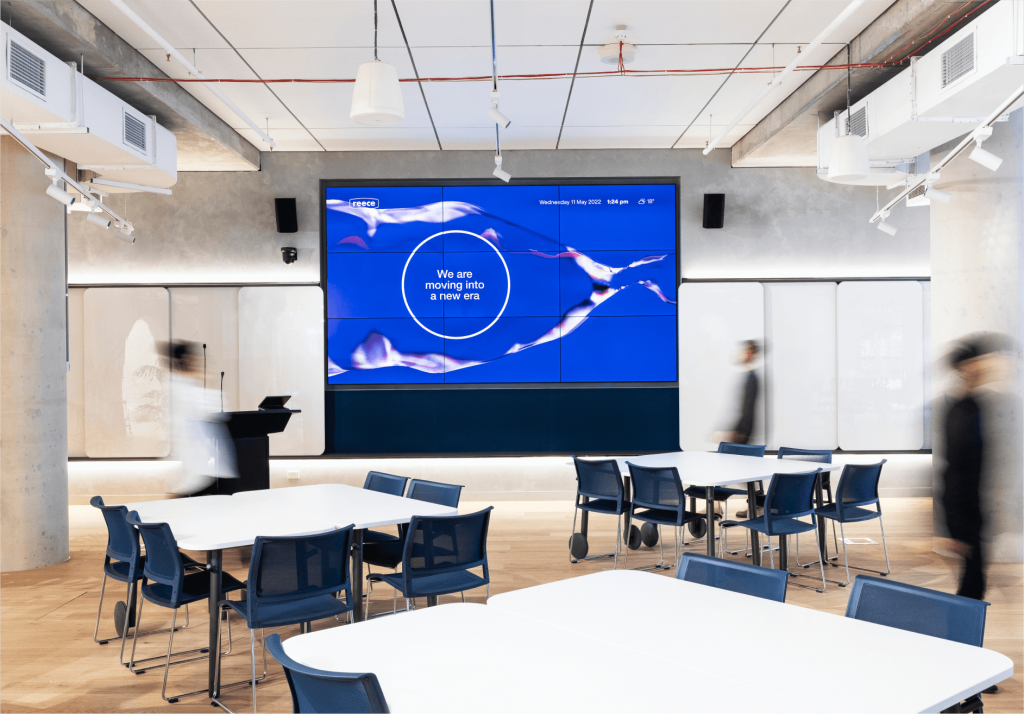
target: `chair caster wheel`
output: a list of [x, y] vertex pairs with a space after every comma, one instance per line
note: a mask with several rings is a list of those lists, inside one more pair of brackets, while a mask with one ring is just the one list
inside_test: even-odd
[[[127, 605], [124, 601], [119, 601], [115, 604], [114, 613], [114, 623], [117, 631], [122, 633], [124, 632], [125, 616], [128, 610]], [[128, 624], [130, 628], [135, 626], [135, 612], [133, 611], [130, 615]]]
[[571, 557], [577, 560], [581, 560], [585, 558], [589, 550], [589, 546], [586, 536], [581, 533], [574, 533], [569, 540], [569, 548]]
[[691, 521], [687, 526], [691, 534], [695, 538], [701, 538], [705, 536], [707, 532], [707, 525], [705, 520], [701, 519], [702, 520]]
[[659, 537], [658, 530], [656, 526], [650, 523], [644, 523], [640, 530], [640, 537], [642, 544], [648, 547], [653, 547], [658, 544]]
[[626, 544], [629, 549], [634, 551], [640, 548], [642, 543], [641, 530], [634, 525], [630, 524], [628, 536], [626, 538]]

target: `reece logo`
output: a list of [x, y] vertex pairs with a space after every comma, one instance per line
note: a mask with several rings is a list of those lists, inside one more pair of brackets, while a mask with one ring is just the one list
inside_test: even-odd
[[379, 200], [375, 198], [354, 198], [349, 201], [350, 206], [354, 207], [373, 208], [379, 208]]

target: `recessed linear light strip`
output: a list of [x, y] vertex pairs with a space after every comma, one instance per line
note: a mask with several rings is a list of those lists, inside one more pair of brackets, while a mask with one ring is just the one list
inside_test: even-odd
[[[917, 188], [927, 183], [932, 192], [931, 184], [937, 180], [939, 172], [953, 160], [965, 151], [973, 143], [978, 142], [970, 157], [983, 166], [995, 171], [1002, 160], [981, 148], [981, 143], [991, 135], [991, 128], [1010, 107], [1024, 96], [1024, 85], [1021, 85], [1002, 103], [994, 110], [984, 122], [971, 132], [933, 168], [927, 173], [922, 175], [914, 181], [908, 183], [906, 187], [900, 194], [874, 213], [868, 222], [873, 223], [886, 217], [892, 208]], [[947, 194], [940, 191], [932, 196], [943, 202], [948, 201]]]
[[[704, 156], [709, 154], [727, 134], [755, 108], [758, 103], [774, 89], [780, 85], [785, 78], [798, 67], [799, 53], [772, 81], [760, 91], [709, 144], [703, 151]], [[823, 30], [816, 36], [806, 49], [808, 56], [812, 53], [855, 12], [864, 4], [864, 0], [854, 0]]]
[[111, 4], [119, 10], [140, 29], [161, 46], [168, 55], [173, 57], [186, 68], [189, 73], [203, 81], [207, 88], [224, 103], [241, 119], [266, 143], [272, 148], [276, 148], [276, 142], [266, 133], [213, 83], [208, 81], [200, 71], [185, 59], [183, 55], [179, 52], [121, 0], [110, 0]]
[[135, 240], [129, 236], [133, 229], [131, 223], [122, 218], [106, 205], [96, 199], [86, 188], [70, 177], [51, 160], [29, 141], [11, 124], [0, 117], [0, 127], [47, 167], [47, 176], [52, 177], [53, 183], [47, 190], [47, 194], [68, 206], [72, 205], [75, 199], [55, 185], [57, 181], [62, 180], [74, 188], [88, 200], [92, 208], [87, 219], [95, 223], [106, 223], [105, 227], [109, 227], [109, 221], [104, 221], [97, 215], [101, 212], [109, 215], [112, 220], [117, 222], [121, 233], [114, 236], [131, 244]]

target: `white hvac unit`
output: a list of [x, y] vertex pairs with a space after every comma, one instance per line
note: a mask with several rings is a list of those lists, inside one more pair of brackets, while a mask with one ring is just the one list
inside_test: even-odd
[[903, 179], [913, 168], [914, 158], [973, 130], [1024, 80], [1024, 0], [1003, 0], [922, 57], [912, 59], [910, 67], [846, 110], [840, 112], [817, 130], [818, 176], [827, 180], [829, 156], [836, 137], [850, 132], [864, 137], [872, 172], [867, 178], [848, 183], [860, 185], [890, 185]]
[[[77, 71], [74, 63], [64, 63], [6, 24], [0, 23], [0, 40], [2, 44], [2, 63], [0, 67], [0, 102], [4, 117], [39, 148], [74, 162], [83, 170], [91, 170], [105, 179], [167, 189], [177, 182], [175, 135]], [[118, 189], [104, 186], [108, 192]]]

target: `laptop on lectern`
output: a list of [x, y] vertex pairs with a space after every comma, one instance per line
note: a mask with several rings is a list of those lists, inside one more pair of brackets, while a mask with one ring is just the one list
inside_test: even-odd
[[286, 395], [282, 396], [266, 396], [258, 406], [258, 410], [262, 411], [274, 409], [284, 409], [286, 404], [289, 400], [291, 395]]

